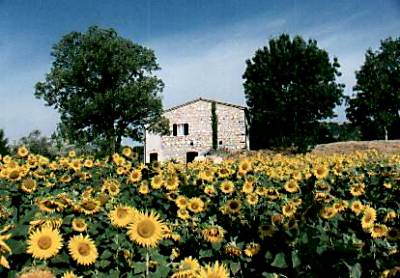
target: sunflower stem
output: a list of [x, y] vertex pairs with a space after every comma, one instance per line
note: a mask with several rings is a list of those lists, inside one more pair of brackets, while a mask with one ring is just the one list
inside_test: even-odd
[[146, 257], [146, 277], [149, 277], [149, 252], [147, 248]]

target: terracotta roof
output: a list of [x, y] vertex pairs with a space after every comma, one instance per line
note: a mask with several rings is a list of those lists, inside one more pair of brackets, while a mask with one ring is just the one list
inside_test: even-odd
[[233, 107], [244, 110], [246, 109], [246, 107], [238, 105], [228, 103], [214, 100], [204, 98], [200, 97], [200, 98], [190, 101], [184, 103], [164, 110], [164, 112], [168, 112], [182, 107], [199, 101], [203, 101], [211, 103], [214, 102], [217, 104]]

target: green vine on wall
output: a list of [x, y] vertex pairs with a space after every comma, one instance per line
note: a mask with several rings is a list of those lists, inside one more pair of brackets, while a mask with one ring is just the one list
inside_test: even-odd
[[216, 103], [214, 102], [212, 102], [211, 109], [211, 113], [212, 131], [212, 145], [214, 150], [216, 150], [218, 147], [218, 121], [216, 111]]

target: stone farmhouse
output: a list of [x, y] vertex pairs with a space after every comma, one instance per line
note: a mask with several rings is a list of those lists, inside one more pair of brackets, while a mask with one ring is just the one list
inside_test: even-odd
[[246, 114], [246, 108], [241, 106], [202, 98], [199, 98], [168, 109], [164, 111], [164, 116], [169, 119], [170, 127], [170, 135], [166, 136], [162, 136], [148, 132], [146, 132], [145, 145], [145, 162], [160, 161], [167, 161], [173, 159], [180, 162], [191, 162], [196, 156], [203, 156], [213, 149], [212, 138], [213, 138], [212, 117], [212, 104], [215, 103], [215, 114], [217, 121], [217, 127], [216, 131], [218, 148], [230, 151], [238, 151], [244, 149], [249, 149], [248, 125]]

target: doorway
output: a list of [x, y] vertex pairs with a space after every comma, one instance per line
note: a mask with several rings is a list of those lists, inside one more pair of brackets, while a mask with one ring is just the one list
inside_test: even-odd
[[192, 162], [195, 158], [196, 157], [198, 156], [198, 152], [187, 152], [186, 157], [186, 161], [187, 163]]

